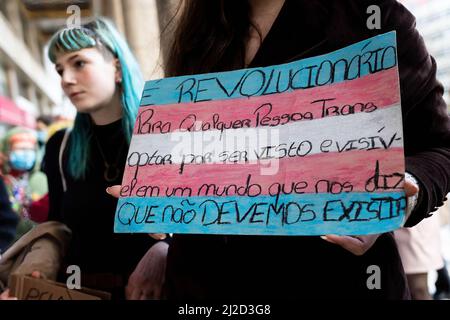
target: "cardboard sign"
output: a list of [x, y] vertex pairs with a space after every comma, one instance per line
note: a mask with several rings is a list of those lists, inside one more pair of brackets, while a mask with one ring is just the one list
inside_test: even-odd
[[110, 300], [111, 296], [110, 293], [86, 288], [83, 288], [79, 290], [73, 289], [68, 289], [65, 284], [43, 279], [39, 279], [28, 276], [19, 275], [11, 276], [11, 295], [16, 297], [20, 300]]
[[303, 235], [337, 234], [358, 235], [390, 231], [403, 225], [406, 201], [403, 189], [404, 163], [402, 121], [395, 31], [363, 41], [329, 54], [279, 65], [226, 72], [168, 78], [146, 83], [129, 151], [115, 219], [115, 232], [228, 234]]

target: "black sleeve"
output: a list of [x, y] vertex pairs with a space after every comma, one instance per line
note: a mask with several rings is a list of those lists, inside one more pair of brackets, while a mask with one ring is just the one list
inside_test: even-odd
[[[417, 30], [415, 18], [401, 3], [395, 0], [347, 0], [354, 13], [368, 37], [396, 30], [398, 62], [400, 81], [404, 136], [405, 170], [418, 179], [420, 190], [417, 205], [404, 226], [410, 227], [415, 225], [428, 216], [440, 206], [442, 206], [450, 189], [450, 120], [445, 102], [443, 98], [443, 87], [436, 77], [437, 64], [428, 51], [422, 37]], [[381, 19], [381, 30], [368, 30], [366, 23], [368, 15], [366, 11], [370, 5], [377, 5], [380, 9]]]
[[170, 246], [173, 240], [172, 236], [170, 234], [166, 234], [166, 238], [161, 241], [164, 241], [165, 242]]
[[46, 147], [44, 161], [45, 165], [43, 169], [47, 176], [48, 183], [49, 205], [49, 209], [48, 220], [51, 221], [53, 220], [62, 222], [61, 211], [61, 206], [63, 194], [63, 189], [59, 165], [59, 154], [61, 145], [65, 130], [60, 130], [53, 135], [47, 142]]
[[381, 11], [385, 18], [385, 23], [394, 27], [397, 31], [398, 55], [403, 115], [405, 160], [406, 164], [406, 171], [416, 177], [420, 185], [420, 191], [417, 206], [406, 223], [407, 227], [414, 226], [444, 203], [446, 195], [450, 192], [450, 120], [445, 102], [443, 98], [443, 86], [436, 80], [436, 71], [437, 67], [434, 59], [428, 52], [423, 39], [415, 28], [415, 17], [397, 1], [382, 1]]
[[11, 206], [6, 188], [3, 180], [0, 175], [0, 253], [6, 250], [13, 240], [16, 234], [16, 229], [18, 221], [18, 215], [13, 211]]

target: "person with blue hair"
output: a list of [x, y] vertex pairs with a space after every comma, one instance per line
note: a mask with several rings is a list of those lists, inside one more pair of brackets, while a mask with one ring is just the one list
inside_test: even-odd
[[[81, 269], [81, 286], [111, 292], [113, 299], [129, 298], [134, 299], [158, 298], [162, 284], [164, 265], [167, 243], [157, 242], [146, 234], [116, 234], [112, 231], [117, 200], [105, 193], [107, 187], [121, 182], [129, 145], [139, 104], [139, 98], [143, 85], [142, 77], [137, 63], [128, 46], [110, 22], [102, 17], [83, 25], [60, 30], [50, 40], [48, 55], [60, 76], [62, 89], [78, 111], [72, 129], [56, 132], [47, 143], [43, 169], [48, 178], [49, 192], [49, 219], [64, 223], [72, 230], [72, 238], [63, 266], [76, 265]], [[59, 281], [65, 281], [66, 269], [62, 267]], [[162, 258], [163, 262], [160, 266], [155, 255]], [[161, 267], [156, 271], [152, 266], [152, 262]], [[147, 272], [142, 273], [140, 265], [144, 265]]]

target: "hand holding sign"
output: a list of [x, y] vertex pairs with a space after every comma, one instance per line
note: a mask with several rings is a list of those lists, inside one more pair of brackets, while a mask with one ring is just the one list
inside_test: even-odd
[[[10, 295], [10, 291], [11, 290], [7, 289], [1, 293], [0, 296], [0, 300], [18, 300], [18, 298]], [[38, 279], [41, 278], [41, 273], [38, 271], [34, 271], [31, 273], [31, 277]]]
[[[119, 185], [113, 185], [115, 186], [108, 187], [106, 190], [107, 193], [114, 197], [119, 198], [120, 196], [120, 192], [121, 186]], [[166, 234], [160, 233], [149, 233], [149, 236], [156, 240], [164, 240], [167, 236]]]
[[7, 289], [1, 293], [0, 296], [0, 300], [18, 300], [17, 297], [10, 296], [10, 291], [11, 290]]
[[[378, 238], [380, 234], [373, 234], [375, 235], [359, 236], [346, 236], [330, 235], [322, 236], [321, 238], [331, 243], [339, 245], [345, 249], [351, 252], [356, 255], [362, 255], [370, 249]], [[415, 195], [419, 192], [419, 187], [414, 183], [410, 181], [406, 180], [404, 184], [405, 194], [407, 198], [411, 197]]]

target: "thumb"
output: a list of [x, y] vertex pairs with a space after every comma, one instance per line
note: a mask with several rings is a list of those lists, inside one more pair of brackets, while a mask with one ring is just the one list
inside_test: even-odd
[[414, 183], [410, 181], [405, 181], [404, 186], [405, 193], [407, 197], [413, 196], [419, 192], [419, 187]]
[[166, 238], [166, 234], [162, 233], [149, 233], [149, 236], [156, 240], [164, 240]]
[[10, 292], [9, 289], [6, 289], [5, 291], [0, 294], [0, 300], [18, 300], [17, 297], [10, 296]]
[[121, 185], [113, 185], [115, 186], [108, 187], [106, 190], [107, 193], [114, 197], [118, 198], [120, 197], [120, 193]]

